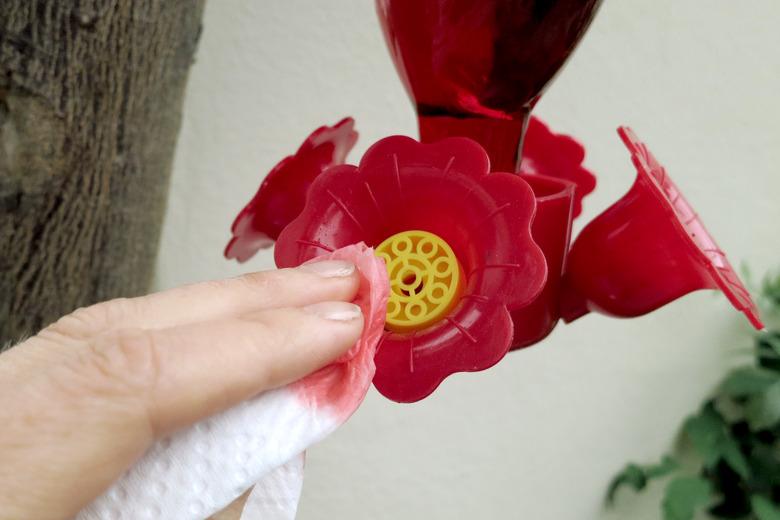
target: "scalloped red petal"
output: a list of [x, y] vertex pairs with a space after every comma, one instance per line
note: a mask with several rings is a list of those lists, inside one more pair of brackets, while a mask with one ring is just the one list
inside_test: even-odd
[[576, 186], [574, 198], [573, 218], [581, 215], [583, 199], [596, 188], [597, 181], [596, 176], [582, 165], [586, 154], [584, 146], [572, 137], [564, 134], [555, 134], [546, 124], [536, 117], [531, 117], [524, 140], [522, 160], [520, 172], [526, 174], [538, 174], [561, 179], [573, 182]]
[[342, 164], [357, 140], [358, 135], [354, 130], [354, 119], [346, 118], [333, 126], [322, 126], [307, 137], [294, 155], [286, 157], [276, 165], [266, 177], [255, 195], [237, 216], [231, 228], [232, 237], [226, 247], [224, 254], [226, 258], [244, 262], [251, 258], [259, 250], [271, 246], [280, 233], [303, 209], [307, 192], [311, 184], [322, 171], [331, 166]]

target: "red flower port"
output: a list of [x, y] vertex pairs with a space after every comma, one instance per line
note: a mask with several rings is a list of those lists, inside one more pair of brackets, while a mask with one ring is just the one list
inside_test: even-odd
[[553, 133], [547, 125], [536, 117], [531, 117], [524, 140], [522, 160], [519, 173], [528, 174], [538, 174], [569, 181], [575, 183], [573, 219], [582, 213], [582, 199], [596, 188], [596, 176], [582, 165], [586, 155], [584, 146], [572, 137], [564, 134]]
[[279, 234], [303, 209], [309, 187], [317, 176], [326, 168], [344, 163], [347, 155], [356, 142], [358, 135], [354, 130], [354, 119], [346, 118], [333, 126], [324, 126], [319, 128], [306, 138], [296, 153], [283, 159], [271, 170], [250, 202], [240, 211], [231, 228], [232, 236], [224, 252], [226, 258], [244, 262], [251, 258], [258, 250], [270, 247]]
[[669, 200], [674, 211], [674, 220], [679, 222], [690, 238], [695, 251], [701, 258], [701, 262], [716, 287], [721, 290], [733, 306], [745, 315], [753, 326], [759, 330], [763, 328], [758, 309], [752, 298], [724, 253], [707, 230], [699, 217], [663, 167], [645, 145], [630, 128], [622, 127], [617, 131], [631, 154], [633, 162], [640, 174], [651, 180], [661, 193]]
[[427, 396], [452, 373], [483, 370], [497, 363], [510, 348], [513, 330], [510, 312], [526, 305], [540, 293], [547, 275], [544, 255], [531, 237], [531, 222], [535, 209], [534, 193], [520, 176], [506, 173], [490, 173], [487, 153], [470, 139], [452, 138], [425, 146], [409, 138], [397, 136], [380, 140], [368, 150], [358, 167], [346, 165], [326, 169], [312, 185], [303, 211], [279, 236], [274, 257], [279, 268], [296, 266], [310, 259], [348, 245], [363, 242], [373, 247], [386, 260], [392, 288], [386, 327], [376, 358], [375, 386], [385, 397], [401, 402], [414, 402]]
[[618, 133], [631, 154], [638, 175], [629, 192], [588, 224], [577, 237], [568, 255], [560, 313], [568, 323], [592, 311], [620, 317], [635, 317], [651, 312], [672, 301], [695, 290], [717, 289], [723, 292], [735, 308], [743, 313], [755, 328], [763, 328], [757, 307], [728, 260], [666, 170], [629, 128], [621, 128]]

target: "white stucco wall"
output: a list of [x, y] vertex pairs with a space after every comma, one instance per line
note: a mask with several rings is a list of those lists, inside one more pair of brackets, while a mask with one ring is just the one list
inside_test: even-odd
[[[535, 520], [657, 519], [656, 497], [623, 500], [617, 511], [602, 513], [602, 495], [609, 479], [628, 459], [651, 460], [667, 448], [683, 417], [695, 407], [737, 357], [745, 325], [721, 298], [698, 292], [640, 320], [620, 321], [593, 315], [558, 329], [546, 342], [510, 356], [488, 372], [450, 377], [431, 398], [413, 406], [393, 404], [372, 391], [363, 407], [341, 431], [309, 453], [307, 478], [299, 516], [303, 519], [427, 519], [519, 518]], [[576, 135], [589, 146], [587, 164], [600, 175], [598, 191], [588, 198], [578, 228], [626, 191], [635, 173], [614, 131], [619, 124], [630, 123], [667, 167], [734, 262], [747, 262], [757, 273], [780, 263], [780, 10], [778, 0], [607, 0], [581, 47], [536, 109], [555, 129]], [[275, 162], [295, 149], [313, 128], [353, 114], [362, 135], [353, 159], [377, 138], [396, 133], [415, 135], [414, 113], [389, 60], [370, 0], [208, 0], [202, 40], [189, 85], [158, 269], [159, 288], [272, 267], [272, 253], [265, 252], [243, 267], [221, 258], [231, 221]]]

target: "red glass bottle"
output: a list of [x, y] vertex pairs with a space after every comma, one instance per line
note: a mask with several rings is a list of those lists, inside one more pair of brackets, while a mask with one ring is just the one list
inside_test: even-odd
[[519, 161], [519, 150], [529, 113], [544, 88], [570, 55], [592, 21], [601, 0], [377, 0], [377, 9], [389, 48], [399, 73], [416, 106], [422, 142], [429, 142], [450, 136], [465, 136], [477, 140], [488, 152], [495, 171], [515, 171]]

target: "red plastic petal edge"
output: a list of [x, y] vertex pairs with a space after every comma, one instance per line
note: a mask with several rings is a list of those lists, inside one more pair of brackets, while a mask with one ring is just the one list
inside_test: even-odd
[[399, 335], [387, 333], [381, 342], [376, 358], [377, 372], [374, 378], [374, 384], [378, 391], [386, 397], [397, 402], [409, 403], [418, 401], [428, 396], [448, 377], [457, 372], [473, 372], [487, 369], [499, 362], [509, 350], [513, 332], [512, 321], [506, 306], [491, 300], [471, 297], [469, 302], [439, 326], [412, 335]]
[[277, 164], [266, 177], [252, 200], [240, 211], [231, 228], [232, 237], [226, 247], [224, 254], [226, 258], [244, 262], [251, 258], [260, 249], [270, 247], [284, 228], [301, 212], [305, 203], [307, 192], [311, 184], [321, 172], [331, 166], [343, 164], [348, 153], [356, 142], [358, 135], [354, 130], [354, 119], [346, 118], [333, 126], [323, 126], [314, 131], [302, 144], [295, 154], [284, 159]]

